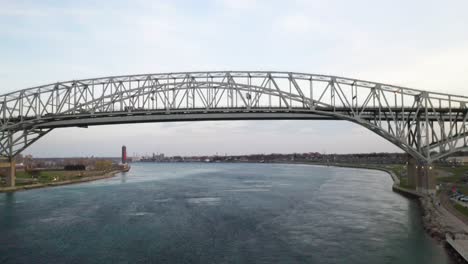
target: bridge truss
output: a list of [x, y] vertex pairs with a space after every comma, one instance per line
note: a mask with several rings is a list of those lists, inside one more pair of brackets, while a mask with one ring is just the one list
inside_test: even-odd
[[53, 129], [61, 127], [85, 127], [93, 125], [150, 122], [201, 120], [291, 119], [347, 120], [363, 126], [393, 143], [423, 163], [430, 163], [440, 158], [468, 148], [467, 120], [468, 116], [468, 97], [419, 90], [335, 76], [285, 72], [233, 71], [217, 71], [213, 72], [188, 72], [118, 76], [61, 82], [17, 91], [0, 96], [0, 155], [10, 159]]

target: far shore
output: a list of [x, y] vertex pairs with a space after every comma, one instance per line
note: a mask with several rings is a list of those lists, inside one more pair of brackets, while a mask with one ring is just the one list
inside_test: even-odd
[[[323, 163], [315, 162], [317, 163], [301, 162], [275, 162], [269, 164], [295, 164], [308, 165], [327, 166], [338, 167], [351, 168], [364, 169], [377, 170], [381, 171], [386, 172], [390, 175], [394, 183], [394, 186], [399, 187], [400, 180], [396, 174], [392, 171], [386, 168], [377, 166], [374, 166], [370, 164], [357, 164], [335, 163]], [[410, 190], [406, 190], [411, 192], [411, 194], [414, 193]]]
[[423, 196], [423, 195], [419, 193], [414, 190], [411, 190], [406, 188], [400, 187], [400, 180], [398, 176], [391, 170], [384, 167], [371, 165], [372, 164], [357, 164], [335, 163], [328, 163], [330, 164], [324, 163], [301, 163], [297, 162], [299, 163], [287, 163], [290, 164], [300, 164], [315, 165], [326, 166], [341, 167], [350, 168], [365, 169], [382, 171], [388, 173], [391, 177], [394, 183], [392, 187], [393, 191], [394, 191], [408, 197], [413, 198], [419, 198]]

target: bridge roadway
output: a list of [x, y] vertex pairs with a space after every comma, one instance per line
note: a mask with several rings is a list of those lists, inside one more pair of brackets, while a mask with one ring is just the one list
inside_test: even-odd
[[[343, 120], [343, 116], [351, 116], [352, 114], [349, 109], [339, 108], [323, 108], [319, 107], [313, 110], [301, 108], [292, 108], [288, 109], [280, 108], [253, 108], [249, 109], [241, 108], [228, 108], [211, 110], [200, 108], [196, 109], [154, 110], [137, 109], [128, 111], [112, 112], [85, 113], [61, 115], [54, 115], [44, 116], [39, 119], [34, 117], [30, 118], [15, 118], [10, 121], [20, 124], [22, 129], [35, 128], [88, 127], [86, 126], [132, 123], [159, 122], [196, 121], [242, 120]], [[417, 109], [407, 109], [395, 108], [393, 109], [367, 109], [361, 113], [359, 118], [363, 120], [401, 121], [417, 119]], [[446, 108], [435, 109], [434, 113], [428, 114], [428, 120], [432, 122], [445, 121], [463, 121], [466, 113], [468, 109], [459, 109], [451, 110], [451, 113], [457, 115], [449, 115], [450, 110]], [[390, 116], [393, 113], [395, 117]]]

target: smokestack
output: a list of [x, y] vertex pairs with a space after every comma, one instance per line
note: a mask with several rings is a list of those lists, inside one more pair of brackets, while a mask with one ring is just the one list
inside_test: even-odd
[[126, 145], [122, 146], [122, 164], [126, 164], [127, 162], [127, 157], [126, 146], [124, 146]]

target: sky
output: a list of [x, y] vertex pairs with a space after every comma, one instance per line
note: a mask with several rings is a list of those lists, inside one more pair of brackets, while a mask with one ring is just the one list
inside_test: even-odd
[[[214, 70], [271, 70], [335, 75], [403, 86], [425, 90], [468, 95], [468, 0], [433, 1], [429, 0], [357, 1], [339, 0], [318, 1], [314, 0], [227, 0], [167, 1], [159, 0], [73, 1], [69, 0], [17, 1], [0, 0], [0, 94], [16, 90], [59, 81], [116, 75], [148, 73]], [[351, 153], [401, 151], [395, 146], [362, 127], [343, 121], [221, 121], [207, 122], [156, 123], [56, 129], [23, 152], [39, 157], [80, 156], [118, 156], [121, 145], [126, 144], [130, 154], [203, 155], [221, 154], [315, 152], [338, 153]]]

